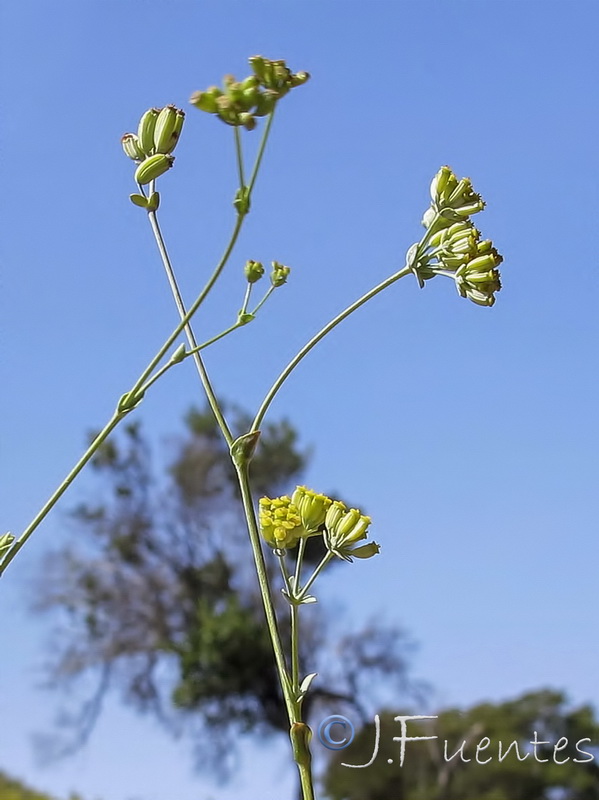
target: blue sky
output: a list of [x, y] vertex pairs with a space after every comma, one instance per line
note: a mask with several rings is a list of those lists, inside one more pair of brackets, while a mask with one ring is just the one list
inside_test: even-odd
[[[185, 105], [192, 91], [219, 82], [224, 72], [246, 75], [248, 55], [281, 57], [314, 77], [282, 103], [247, 225], [223, 282], [206, 306], [197, 329], [212, 334], [232, 320], [242, 288], [239, 272], [246, 258], [277, 259], [293, 267], [293, 278], [255, 323], [209, 352], [207, 363], [221, 394], [254, 409], [281, 367], [324, 322], [403, 263], [406, 248], [420, 236], [430, 179], [442, 163], [469, 177], [489, 204], [476, 223], [504, 254], [503, 289], [493, 310], [461, 300], [447, 280], [438, 279], [421, 291], [407, 278], [355, 315], [303, 364], [272, 407], [274, 416], [288, 415], [315, 452], [306, 481], [319, 491], [337, 486], [347, 497], [360, 498], [374, 518], [373, 536], [384, 546], [380, 558], [335, 571], [322, 600], [345, 605], [347, 622], [380, 615], [403, 624], [419, 642], [413, 673], [434, 683], [441, 704], [506, 698], [543, 685], [565, 689], [576, 702], [599, 702], [594, 608], [597, 595], [597, 308], [598, 105], [597, 97], [599, 8], [592, 1], [341, 2], [33, 2], [22, 0], [0, 10], [2, 340], [1, 501], [3, 529], [21, 530], [82, 452], [86, 431], [99, 426], [177, 321], [144, 215], [128, 202], [133, 172], [118, 143], [148, 106]], [[87, 749], [70, 760], [44, 769], [33, 759], [31, 735], [49, 727], [61, 698], [40, 688], [48, 630], [27, 612], [28, 597], [50, 539], [64, 534], [64, 513], [90, 482], [83, 476], [0, 582], [0, 766], [59, 796], [73, 789], [104, 800], [278, 799], [293, 780], [284, 752], [244, 745], [235, 784], [221, 788], [192, 773], [187, 743], [173, 743], [150, 721], [137, 719], [113, 697]], [[175, 167], [162, 181], [161, 220], [186, 298], [193, 298], [229, 236], [235, 176], [231, 131], [214, 119], [190, 108]], [[138, 413], [156, 442], [180, 429], [181, 415], [199, 397], [195, 373], [186, 364], [154, 388]]]

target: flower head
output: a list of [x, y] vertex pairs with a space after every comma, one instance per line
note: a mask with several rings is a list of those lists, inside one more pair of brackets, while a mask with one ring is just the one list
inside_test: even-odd
[[194, 92], [190, 99], [191, 104], [200, 110], [215, 114], [224, 122], [229, 125], [253, 130], [256, 126], [256, 117], [266, 116], [274, 110], [276, 102], [293, 88], [306, 82], [309, 78], [309, 74], [305, 72], [292, 73], [283, 60], [272, 61], [261, 56], [255, 56], [249, 59], [253, 74], [238, 82], [233, 75], [226, 75], [223, 80], [223, 88], [213, 86], [203, 91]]
[[325, 542], [329, 550], [342, 559], [351, 561], [353, 556], [360, 558], [367, 558], [371, 557], [379, 552], [380, 548], [374, 541], [356, 548], [351, 548], [355, 543], [366, 538], [371, 520], [369, 516], [364, 515], [357, 509], [349, 509], [340, 501], [334, 501], [327, 511], [325, 518]]
[[269, 546], [278, 549], [283, 549], [294, 547], [301, 536], [305, 533], [297, 507], [293, 504], [288, 496], [284, 496], [272, 499], [265, 497], [261, 498], [259, 502], [259, 522], [261, 535]]

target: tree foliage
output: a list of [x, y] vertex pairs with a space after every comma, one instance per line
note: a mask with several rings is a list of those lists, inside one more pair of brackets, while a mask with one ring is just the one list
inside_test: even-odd
[[[401, 736], [400, 724], [394, 717], [410, 712], [382, 712], [380, 746], [374, 764], [361, 770], [345, 767], [341, 764], [367, 764], [374, 753], [375, 727], [372, 722], [363, 727], [350, 747], [331, 758], [324, 782], [327, 797], [331, 800], [482, 800], [599, 800], [599, 769], [596, 762], [599, 739], [599, 723], [591, 707], [569, 708], [564, 693], [542, 689], [503, 703], [483, 703], [463, 711], [454, 708], [439, 712], [437, 720], [407, 722], [407, 736], [438, 736], [433, 740], [406, 743], [403, 767], [399, 762], [399, 742], [392, 739]], [[515, 744], [508, 753], [511, 742], [516, 742], [520, 758], [516, 755]], [[463, 758], [458, 752], [463, 742]], [[533, 746], [534, 741], [547, 743]]]
[[[0, 772], [0, 796], [1, 800], [57, 800], [46, 794], [30, 788], [20, 781], [11, 777], [4, 772]], [[71, 795], [69, 800], [83, 800], [79, 795]]]
[[[93, 462], [98, 482], [93, 501], [80, 504], [72, 514], [76, 538], [46, 561], [39, 583], [37, 609], [59, 613], [49, 674], [52, 685], [69, 685], [79, 679], [87, 686], [91, 677], [95, 688], [71, 715], [64, 714], [60, 726], [71, 731], [70, 741], [59, 740], [62, 752], [84, 741], [92, 729], [106, 691], [112, 686], [119, 688], [125, 701], [141, 711], [154, 714], [172, 731], [192, 730], [205, 767], [207, 747], [218, 758], [210, 759], [222, 767], [238, 732], [250, 731], [262, 735], [287, 730], [288, 725], [277, 680], [234, 477], [228, 454], [209, 411], [192, 410], [186, 417], [184, 435], [171, 443], [171, 459], [166, 469], [156, 465], [148, 443], [139, 425], [129, 425], [118, 439], [106, 443]], [[370, 695], [367, 688], [377, 671], [405, 687], [407, 643], [400, 631], [374, 623], [346, 637], [312, 605], [311, 621], [302, 627], [302, 655], [309, 670], [320, 674], [307, 700], [307, 714], [328, 702], [357, 713], [366, 721]], [[286, 421], [264, 427], [252, 468], [252, 479], [258, 493], [272, 495], [292, 490], [308, 458], [298, 446], [296, 430]], [[306, 560], [315, 563], [321, 556], [319, 540], [310, 540]], [[248, 426], [243, 412], [232, 410], [237, 430]], [[279, 592], [284, 631], [288, 610]], [[281, 588], [280, 578], [273, 570], [273, 586]]]

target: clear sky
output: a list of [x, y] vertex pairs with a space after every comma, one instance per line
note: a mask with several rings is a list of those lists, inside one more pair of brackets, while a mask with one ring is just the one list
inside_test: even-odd
[[[254, 409], [282, 365], [325, 321], [374, 284], [402, 266], [406, 248], [420, 237], [430, 178], [445, 163], [471, 178], [489, 206], [475, 221], [504, 255], [502, 291], [494, 308], [485, 310], [459, 298], [450, 282], [439, 278], [422, 291], [408, 278], [350, 319], [297, 372], [273, 406], [274, 416], [288, 415], [315, 452], [306, 481], [319, 491], [337, 486], [347, 497], [360, 498], [375, 520], [373, 535], [384, 547], [378, 558], [336, 570], [323, 599], [347, 607], [347, 622], [379, 614], [403, 624], [420, 644], [413, 662], [414, 675], [433, 682], [441, 704], [499, 700], [545, 685], [565, 689], [575, 702], [598, 702], [599, 650], [596, 646], [598, 475], [597, 278], [599, 7], [595, 2], [528, 0], [239, 2], [19, 1], [0, 8], [2, 371], [0, 526], [19, 532], [80, 455], [87, 431], [104, 423], [121, 395], [177, 322], [144, 215], [129, 203], [133, 169], [118, 141], [150, 105], [185, 104], [192, 91], [219, 82], [224, 73], [248, 74], [247, 57], [258, 52], [312, 73], [312, 80], [282, 103], [249, 220], [222, 286], [207, 305], [198, 328], [210, 335], [232, 320], [241, 289], [239, 271], [246, 258], [277, 259], [293, 267], [293, 277], [254, 325], [210, 351], [208, 365], [221, 394]], [[192, 774], [188, 742], [172, 743], [151, 721], [138, 719], [113, 697], [88, 748], [68, 761], [42, 768], [34, 759], [30, 737], [49, 728], [62, 698], [41, 689], [48, 631], [26, 608], [49, 541], [64, 534], [65, 512], [89, 483], [84, 475], [0, 581], [0, 767], [58, 795], [73, 789], [103, 800], [280, 800], [294, 781], [283, 751], [244, 746], [235, 784], [223, 788]], [[212, 117], [190, 109], [174, 169], [161, 180], [163, 227], [186, 297], [193, 298], [228, 238], [235, 177], [231, 131]], [[199, 397], [195, 374], [188, 363], [157, 386], [137, 413], [156, 442], [179, 429], [182, 414]]]

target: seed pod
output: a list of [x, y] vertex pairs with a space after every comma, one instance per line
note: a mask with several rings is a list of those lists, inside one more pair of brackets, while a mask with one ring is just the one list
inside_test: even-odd
[[169, 105], [162, 109], [157, 118], [155, 126], [153, 139], [155, 152], [165, 154], [172, 152], [177, 143], [183, 125], [184, 117], [184, 112], [173, 105]]
[[139, 165], [135, 173], [135, 180], [138, 184], [143, 185], [147, 184], [154, 180], [171, 168], [174, 161], [174, 157], [166, 154], [155, 154], [144, 161]]
[[140, 146], [138, 138], [135, 134], [127, 133], [121, 139], [121, 144], [126, 155], [131, 159], [135, 161], [141, 161], [145, 158], [145, 154]]
[[143, 114], [140, 120], [138, 131], [138, 138], [140, 147], [146, 156], [152, 155], [154, 146], [154, 132], [157, 120], [160, 110], [156, 108], [151, 108]]

